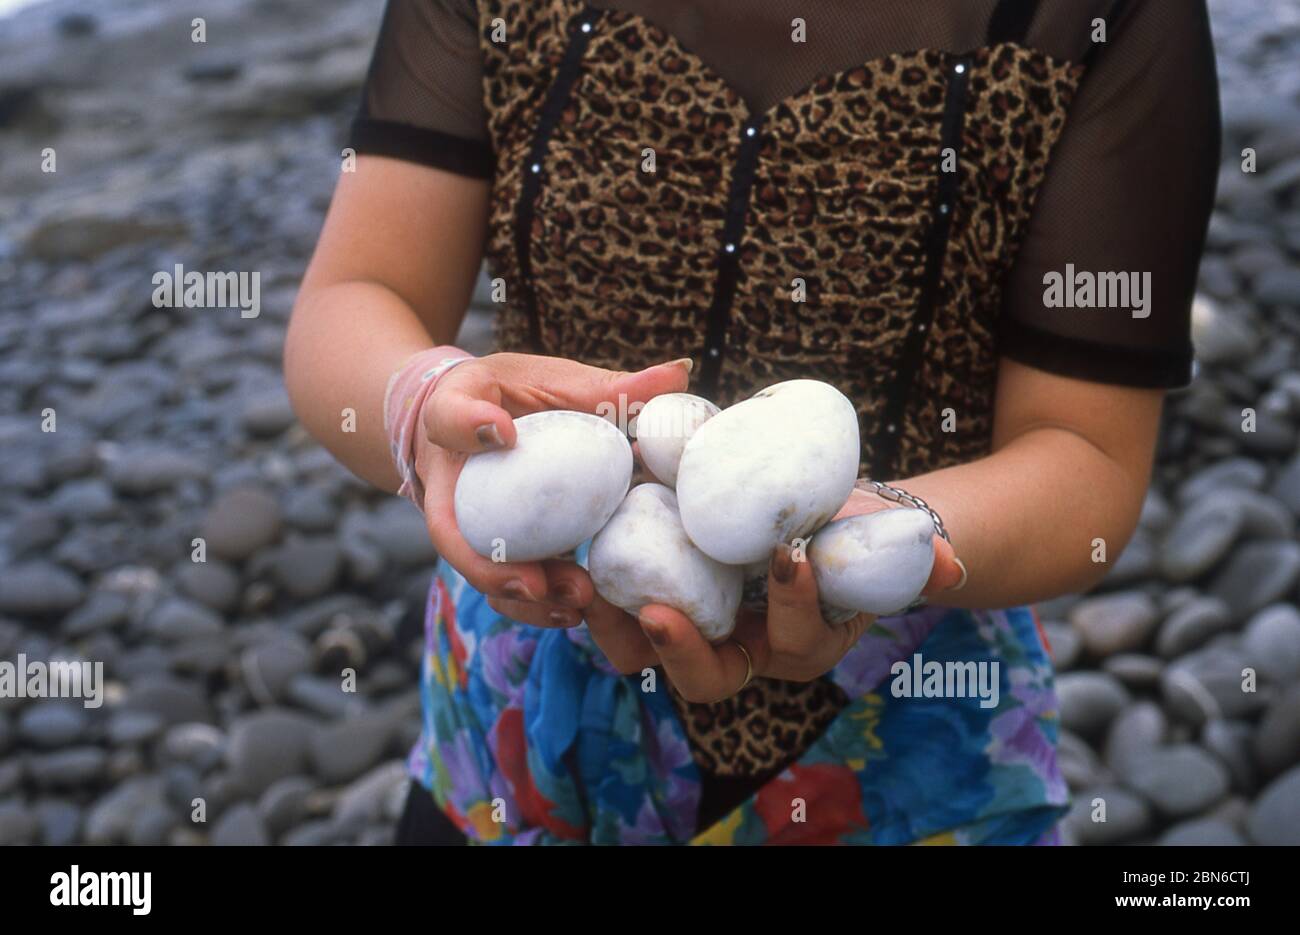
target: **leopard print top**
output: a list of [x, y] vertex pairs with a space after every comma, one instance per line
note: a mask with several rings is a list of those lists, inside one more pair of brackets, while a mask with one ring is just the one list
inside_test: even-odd
[[[1002, 288], [1083, 68], [1007, 41], [962, 55], [925, 50], [886, 56], [823, 78], [762, 113], [751, 113], [734, 89], [670, 35], [633, 13], [595, 10], [573, 0], [493, 0], [479, 4], [489, 131], [496, 160], [487, 251], [491, 272], [508, 287], [497, 331], [500, 349], [557, 355], [628, 371], [687, 355], [697, 362], [695, 391], [726, 405], [775, 382], [809, 376], [832, 383], [856, 403], [861, 425], [863, 472], [886, 480], [978, 459], [989, 451], [997, 349], [994, 335]], [[687, 704], [673, 693], [701, 770], [718, 775], [757, 775], [797, 758], [847, 700], [827, 682], [797, 685], [759, 679], [737, 697], [715, 705]], [[493, 22], [510, 22], [513, 40], [494, 42]]]

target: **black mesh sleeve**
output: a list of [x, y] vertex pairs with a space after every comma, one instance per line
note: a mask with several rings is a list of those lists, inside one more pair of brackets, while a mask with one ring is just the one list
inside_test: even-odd
[[389, 0], [363, 90], [361, 106], [351, 128], [349, 144], [357, 153], [388, 156], [479, 178], [491, 178], [493, 164], [482, 95], [482, 67], [476, 6], [468, 0]]
[[[1027, 235], [1007, 279], [1000, 342], [1003, 354], [1038, 368], [1096, 382], [1149, 387], [1176, 387], [1187, 383], [1191, 373], [1190, 308], [1215, 191], [1221, 139], [1216, 70], [1205, 0], [1179, 0], [1173, 3], [1133, 0], [1121, 4], [1104, 43], [1094, 43], [1085, 58], [1087, 70], [1033, 210]], [[1142, 294], [1130, 293], [1125, 306], [1118, 276], [1122, 273]], [[1052, 274], [1060, 276], [1060, 293], [1049, 295]], [[1112, 301], [1111, 307], [1095, 307], [1103, 297]], [[1092, 296], [1083, 289], [1092, 277]]]

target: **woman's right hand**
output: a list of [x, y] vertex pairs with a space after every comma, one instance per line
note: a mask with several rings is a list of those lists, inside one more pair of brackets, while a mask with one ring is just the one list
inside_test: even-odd
[[[691, 361], [679, 360], [631, 373], [608, 370], [558, 358], [502, 352], [459, 364], [442, 376], [421, 410], [422, 436], [417, 442], [415, 467], [425, 488], [424, 512], [429, 533], [438, 554], [451, 565], [500, 612], [530, 625], [555, 627], [576, 626], [596, 595], [587, 573], [572, 561], [495, 562], [476, 553], [461, 535], [456, 522], [453, 503], [455, 484], [468, 454], [514, 446], [516, 439], [513, 418], [538, 411], [564, 409], [596, 414], [602, 403], [624, 408], [659, 395], [687, 389]], [[532, 504], [514, 504], [518, 510], [532, 509]]]

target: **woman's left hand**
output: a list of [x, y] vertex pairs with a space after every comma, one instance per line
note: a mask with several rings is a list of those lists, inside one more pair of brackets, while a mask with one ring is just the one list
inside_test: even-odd
[[[731, 639], [715, 646], [707, 642], [687, 617], [663, 604], [642, 608], [640, 626], [673, 685], [690, 702], [715, 702], [737, 694], [750, 675], [800, 682], [812, 681], [834, 668], [876, 620], [872, 615], [860, 614], [840, 626], [827, 624], [821, 615], [815, 579], [811, 564], [783, 545], [773, 555], [768, 574], [768, 606], [766, 615], [743, 611]], [[930, 596], [955, 585], [962, 577], [950, 543], [935, 535], [936, 562], [923, 594]], [[896, 507], [871, 493], [856, 490], [837, 518]]]

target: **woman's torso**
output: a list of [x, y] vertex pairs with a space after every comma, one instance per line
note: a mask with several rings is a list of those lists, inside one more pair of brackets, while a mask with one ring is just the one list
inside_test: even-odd
[[[854, 401], [860, 416], [863, 474], [885, 479], [909, 476], [980, 457], [989, 449], [1002, 289], [1083, 68], [1021, 43], [1028, 26], [1025, 3], [816, 5], [794, 2], [711, 6], [623, 1], [606, 10], [566, 0], [480, 3], [489, 127], [496, 161], [488, 251], [490, 271], [506, 285], [498, 333], [500, 349], [557, 355], [625, 371], [684, 356], [698, 364], [692, 390], [726, 405], [780, 380], [811, 376], [832, 383]], [[805, 750], [849, 699], [827, 681], [800, 685], [759, 680], [737, 698], [711, 706], [675, 701], [703, 773], [743, 779], [736, 794], [720, 793], [721, 809]], [[492, 41], [494, 23], [504, 24], [507, 42]]]

